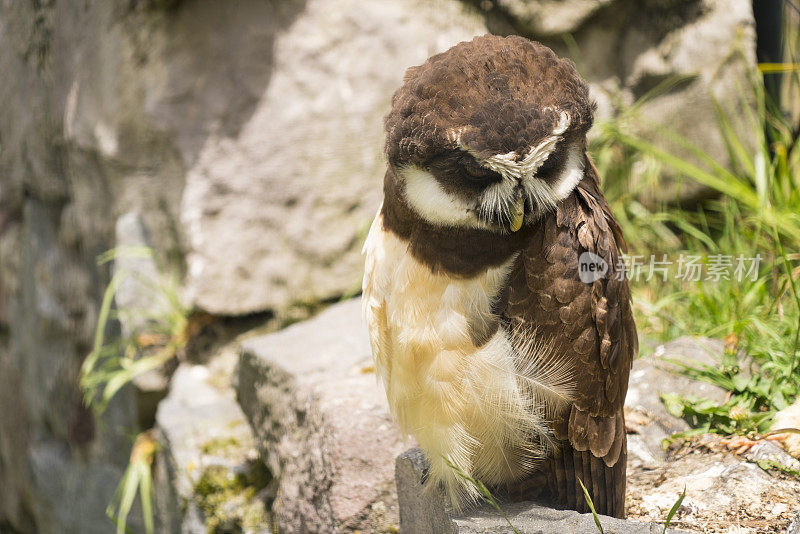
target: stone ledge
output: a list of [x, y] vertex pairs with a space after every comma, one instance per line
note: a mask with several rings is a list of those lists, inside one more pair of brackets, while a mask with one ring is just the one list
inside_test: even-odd
[[267, 503], [270, 492], [269, 475], [259, 458], [251, 429], [235, 398], [235, 393], [230, 382], [236, 354], [229, 346], [211, 360], [207, 366], [182, 363], [173, 375], [169, 395], [158, 405], [156, 435], [161, 447], [155, 466], [156, 501], [155, 507], [159, 533], [203, 534], [211, 531], [242, 532], [249, 534], [267, 534], [271, 532]]
[[[413, 448], [404, 452], [396, 459], [396, 476], [400, 514], [401, 532], [405, 534], [449, 534], [508, 533], [513, 531], [505, 519], [488, 504], [483, 504], [460, 514], [454, 514], [448, 510], [443, 492], [423, 487], [423, 478], [428, 466], [421, 449]], [[597, 534], [598, 530], [592, 514], [582, 514], [568, 510], [557, 510], [530, 502], [502, 503], [501, 505], [509, 520], [521, 534]], [[654, 523], [646, 523], [603, 516], [598, 516], [605, 532], [619, 534], [661, 534], [664, 526]], [[679, 534], [686, 531], [667, 528], [667, 534]]]
[[332, 306], [318, 316], [275, 333], [243, 340], [239, 366], [238, 399], [256, 434], [261, 454], [280, 483], [273, 511], [281, 533], [353, 531], [391, 532], [398, 522], [393, 469], [394, 457], [404, 449], [403, 441], [390, 416], [383, 389], [375, 379], [366, 328], [361, 318], [360, 298]]

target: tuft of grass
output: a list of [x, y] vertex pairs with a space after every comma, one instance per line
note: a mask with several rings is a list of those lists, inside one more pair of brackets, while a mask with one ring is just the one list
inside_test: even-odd
[[[182, 306], [179, 298], [177, 277], [171, 277], [164, 281], [146, 279], [137, 273], [121, 270], [115, 273], [104, 292], [97, 322], [92, 350], [83, 362], [80, 373], [80, 385], [86, 405], [91, 407], [97, 416], [101, 415], [119, 390], [139, 375], [162, 366], [176, 355], [186, 345], [192, 325], [189, 319], [189, 310]], [[159, 300], [166, 303], [165, 310], [128, 310], [129, 317], [144, 325], [127, 335], [119, 335], [109, 340], [106, 336], [111, 321], [120, 318], [118, 313], [113, 310], [114, 298], [121, 285], [132, 277]], [[108, 251], [98, 258], [98, 264], [102, 265], [121, 257], [134, 258], [153, 258], [153, 251], [145, 247], [125, 247]]]
[[662, 533], [662, 534], [666, 534], [667, 529], [673, 518], [676, 514], [680, 507], [686, 495], [686, 487], [684, 487], [683, 491], [677, 500], [673, 505], [667, 515]]
[[134, 443], [130, 456], [129, 464], [106, 511], [107, 516], [116, 524], [116, 534], [124, 534], [128, 532], [127, 519], [135, 501], [137, 492], [140, 498], [146, 534], [152, 534], [154, 530], [152, 505], [153, 491], [152, 464], [159, 447], [149, 430], [138, 435]]
[[[98, 420], [116, 394], [139, 375], [158, 368], [179, 355], [196, 325], [189, 319], [189, 311], [179, 303], [177, 276], [161, 280], [150, 280], [135, 272], [117, 270], [104, 293], [98, 317], [92, 350], [82, 364], [79, 380], [85, 403], [90, 407]], [[106, 511], [108, 516], [116, 525], [118, 534], [128, 532], [127, 520], [138, 493], [147, 534], [153, 533], [153, 492], [152, 463], [159, 446], [149, 430], [138, 435], [133, 445], [128, 466]], [[130, 333], [109, 338], [107, 334], [113, 322], [121, 318], [120, 312], [113, 309], [115, 295], [123, 283], [133, 277], [141, 287], [152, 292], [154, 299], [166, 304], [156, 310], [126, 310], [130, 324], [140, 325]], [[98, 259], [98, 264], [102, 265], [120, 258], [141, 258], [154, 259], [154, 252], [146, 247], [121, 247], [102, 254]]]
[[[734, 111], [715, 103], [717, 126], [727, 152], [725, 161], [719, 161], [666, 127], [653, 127], [662, 138], [694, 156], [690, 162], [655, 143], [627, 133], [627, 123], [636, 119], [635, 109], [620, 120], [600, 126], [602, 134], [590, 148], [606, 181], [605, 190], [629, 242], [630, 254], [659, 259], [665, 253], [674, 261], [695, 258], [704, 272], [699, 280], [676, 278], [675, 264], [667, 280], [659, 277], [631, 279], [635, 310], [641, 334], [650, 339], [667, 340], [688, 334], [726, 338], [728, 347], [716, 366], [674, 362], [687, 376], [715, 384], [731, 392], [730, 401], [719, 405], [700, 399], [665, 397], [673, 413], [680, 414], [699, 432], [759, 434], [768, 427], [770, 415], [794, 402], [800, 390], [800, 127], [792, 125], [792, 118], [777, 108], [765, 91], [762, 73], [753, 72], [747, 87], [740, 90], [743, 104]], [[674, 205], [645, 205], [637, 199], [647, 197], [648, 188], [656, 187], [664, 168], [715, 193], [712, 198], [690, 209]], [[706, 277], [715, 260], [723, 258], [731, 262], [730, 275], [716, 279]], [[759, 258], [754, 270], [744, 276], [734, 276], [738, 260]], [[800, 95], [800, 75], [792, 69], [787, 94]]]

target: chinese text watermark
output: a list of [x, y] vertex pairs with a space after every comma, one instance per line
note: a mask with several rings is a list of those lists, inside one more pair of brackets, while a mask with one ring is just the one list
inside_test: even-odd
[[664, 281], [671, 279], [689, 282], [733, 280], [739, 282], [757, 280], [762, 257], [758, 253], [755, 257], [742, 255], [726, 255], [718, 254], [705, 256], [681, 254], [676, 257], [670, 257], [666, 254], [638, 255], [620, 254], [615, 265], [608, 276], [610, 266], [603, 258], [590, 252], [583, 252], [579, 258], [579, 276], [582, 282], [589, 283], [610, 276], [619, 281], [626, 279], [634, 281], [650, 281], [654, 279]]

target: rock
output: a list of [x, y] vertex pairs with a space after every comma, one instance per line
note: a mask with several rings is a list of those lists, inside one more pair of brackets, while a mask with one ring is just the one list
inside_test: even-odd
[[[795, 403], [779, 411], [776, 415], [775, 420], [772, 426], [772, 430], [786, 429], [789, 428], [800, 429], [800, 397], [795, 402]], [[783, 441], [783, 445], [789, 453], [794, 457], [800, 459], [800, 434], [796, 433], [786, 433]]]
[[[696, 4], [697, 18], [669, 32], [659, 42], [652, 44], [633, 61], [625, 85], [632, 88], [634, 95], [641, 96], [669, 78], [684, 80], [642, 106], [641, 111], [643, 123], [637, 128], [639, 132], [671, 152], [692, 162], [699, 163], [696, 157], [689, 151], [665, 137], [652, 132], [652, 124], [661, 125], [685, 137], [690, 144], [699, 148], [723, 164], [732, 165], [715, 111], [714, 101], [719, 102], [730, 118], [740, 115], [743, 107], [750, 105], [753, 99], [747, 85], [741, 83], [755, 72], [755, 30], [751, 2], [747, 0], [705, 0]], [[673, 202], [676, 198], [688, 203], [714, 194], [696, 182], [673, 180], [667, 182], [661, 181], [653, 194], [656, 201]], [[623, 45], [627, 51], [629, 43], [639, 43], [652, 37], [652, 29], [631, 30]], [[752, 138], [751, 127], [734, 122], [734, 127], [740, 141], [749, 146]]]
[[585, 22], [601, 8], [611, 4], [614, 0], [541, 0], [533, 2], [522, 0], [496, 0], [497, 5], [502, 9], [508, 12], [515, 22], [523, 27], [525, 31], [540, 37], [555, 36], [566, 33], [572, 33], [579, 29]]
[[[94, 462], [90, 464], [82, 464], [73, 460], [68, 449], [56, 440], [38, 443], [32, 447], [30, 460], [28, 464], [34, 487], [38, 488], [37, 505], [41, 507], [36, 512], [38, 532], [50, 532], [54, 533], [77, 532], [92, 534], [106, 534], [115, 528], [106, 515], [105, 511], [123, 475], [123, 469], [106, 462]], [[132, 512], [128, 525], [132, 531], [144, 531], [140, 510], [137, 506]], [[0, 522], [0, 531], [4, 526]]]
[[769, 532], [779, 532], [788, 527], [797, 505], [797, 497], [800, 493], [800, 482], [797, 478], [776, 473], [769, 474], [756, 465], [727, 452], [708, 453], [697, 450], [671, 459], [663, 465], [648, 471], [630, 470], [628, 476], [628, 516], [643, 520], [662, 520], [685, 488], [686, 496], [674, 520], [674, 525], [700, 532], [714, 531], [723, 532], [734, 528], [738, 532], [763, 532], [766, 527], [775, 528]]
[[[509, 503], [500, 501], [499, 505], [508, 518], [508, 521], [486, 502], [460, 514], [453, 513], [448, 509], [444, 493], [436, 488], [424, 488], [423, 483], [428, 465], [420, 449], [410, 449], [397, 458], [396, 473], [401, 524], [401, 532], [419, 534], [467, 534], [511, 532], [509, 522], [522, 534], [560, 534], [567, 532], [578, 534], [596, 534], [598, 530], [591, 513], [583, 514], [568, 510], [557, 510], [530, 502]], [[663, 526], [619, 519], [599, 515], [599, 520], [605, 532], [623, 534], [661, 534]], [[667, 533], [678, 533], [682, 531], [668, 529]]]
[[413, 448], [406, 451], [397, 457], [395, 464], [395, 476], [399, 507], [400, 521], [400, 526], [403, 532], [424, 534], [428, 532], [435, 533], [449, 534], [458, 532], [458, 528], [453, 522], [448, 511], [448, 501], [442, 491], [426, 491], [423, 485], [429, 465], [422, 450], [417, 448]]
[[789, 454], [782, 448], [773, 441], [760, 441], [742, 455], [749, 461], [754, 463], [765, 462], [769, 465], [777, 466], [781, 466], [790, 470], [800, 473], [800, 462]]
[[[92, 345], [102, 295], [110, 276], [110, 267], [97, 265], [97, 256], [114, 246], [116, 218], [126, 211], [140, 210], [163, 246], [171, 235], [152, 221], [164, 221], [162, 205], [175, 205], [180, 197], [169, 194], [182, 186], [181, 179], [167, 180], [175, 168], [168, 143], [153, 143], [152, 131], [146, 132], [132, 102], [120, 94], [134, 85], [120, 72], [133, 65], [123, 33], [129, 2], [86, 1], [80, 7], [60, 2], [0, 4], [0, 69], [6, 76], [0, 86], [0, 135], [3, 147], [0, 151], [0, 309], [0, 467], [0, 530], [23, 533], [108, 532], [115, 528], [104, 512], [125, 469], [131, 445], [130, 435], [138, 431], [134, 396], [128, 387], [120, 391], [99, 422], [85, 405], [77, 383], [80, 366]], [[105, 115], [113, 115], [126, 126], [117, 130], [116, 162], [108, 162], [115, 148]], [[137, 513], [131, 513], [130, 528], [142, 532]], [[117, 335], [119, 326], [111, 324], [108, 335]]]
[[171, 308], [165, 293], [157, 288], [168, 282], [157, 265], [142, 217], [137, 212], [127, 212], [116, 221], [115, 240], [116, 244], [113, 265], [114, 274], [121, 279], [114, 297], [117, 308], [123, 311], [120, 320], [123, 335], [128, 336], [140, 331], [148, 325], [152, 318], [169, 312]]
[[270, 473], [258, 456], [252, 432], [245, 417], [236, 401], [231, 376], [236, 358], [236, 351], [230, 345], [205, 365], [180, 364], [173, 376], [169, 395], [159, 404], [156, 418], [158, 439], [161, 447], [156, 463], [156, 507], [161, 533], [203, 534], [210, 531], [257, 533], [272, 533], [268, 508]]
[[[257, 46], [235, 47], [236, 65], [250, 69], [252, 62], [270, 62], [268, 86], [252, 88], [252, 104], [234, 136], [221, 131], [206, 138], [188, 171], [182, 204], [182, 219], [189, 240], [188, 287], [191, 300], [212, 313], [241, 314], [338, 296], [359, 288], [363, 261], [360, 253], [363, 237], [379, 204], [384, 167], [382, 119], [407, 67], [419, 64], [432, 54], [487, 30], [479, 17], [457, 2], [384, 1], [310, 0], [289, 19], [264, 26], [258, 13], [244, 29], [271, 46], [265, 50]], [[213, 105], [227, 106], [228, 92], [222, 91]]]
[[[359, 298], [332, 306], [314, 318], [269, 335], [251, 338], [242, 342], [238, 388], [238, 399], [254, 430], [263, 457], [280, 483], [273, 509], [279, 530], [286, 533], [364, 530], [389, 531], [398, 522], [394, 483], [393, 460], [403, 449], [403, 441], [390, 416], [383, 388], [376, 382], [366, 329], [361, 317]], [[386, 508], [384, 524], [371, 524], [371, 515], [382, 507]]]
[[629, 467], [653, 468], [665, 460], [665, 453], [660, 444], [672, 434], [690, 429], [684, 420], [673, 416], [668, 412], [660, 398], [661, 393], [671, 393], [708, 398], [721, 403], [725, 402], [726, 391], [708, 383], [694, 380], [677, 373], [677, 367], [663, 359], [673, 359], [689, 363], [715, 365], [724, 351], [724, 342], [714, 339], [685, 337], [657, 347], [652, 355], [635, 360], [631, 371], [625, 407], [626, 425], [635, 432], [628, 435]]

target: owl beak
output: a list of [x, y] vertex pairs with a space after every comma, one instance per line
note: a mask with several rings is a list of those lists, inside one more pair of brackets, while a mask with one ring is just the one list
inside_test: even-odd
[[523, 221], [525, 213], [525, 209], [524, 198], [520, 191], [518, 194], [514, 204], [512, 208], [510, 226], [510, 230], [513, 232], [517, 232], [521, 228]]

